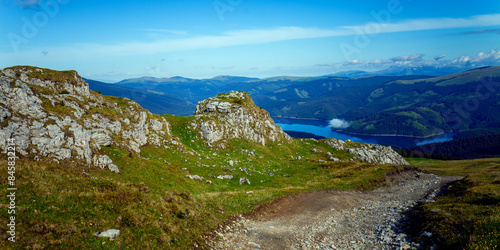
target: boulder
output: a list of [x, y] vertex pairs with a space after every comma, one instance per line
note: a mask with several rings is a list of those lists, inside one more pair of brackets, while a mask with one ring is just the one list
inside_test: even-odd
[[197, 175], [186, 175], [186, 177], [190, 179], [195, 180], [203, 181], [204, 179], [204, 178]]
[[103, 169], [107, 167], [109, 170], [114, 172], [119, 173], [119, 169], [107, 155], [99, 155], [101, 156], [94, 155], [93, 159], [94, 165]]
[[241, 185], [246, 184], [250, 185], [251, 184], [249, 180], [247, 178], [243, 177], [239, 179], [239, 184]]
[[224, 179], [233, 180], [234, 178], [234, 176], [232, 175], [220, 175], [216, 177], [219, 179]]
[[111, 229], [101, 232], [97, 232], [92, 235], [99, 237], [116, 238], [117, 237], [121, 234], [120, 230], [116, 229]]

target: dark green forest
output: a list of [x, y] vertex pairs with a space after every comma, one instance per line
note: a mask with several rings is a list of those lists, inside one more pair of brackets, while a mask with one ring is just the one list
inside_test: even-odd
[[500, 134], [495, 134], [491, 135], [487, 135], [458, 139], [446, 142], [429, 144], [408, 148], [401, 148], [396, 151], [404, 157], [419, 158], [425, 158], [445, 160], [454, 160], [471, 159], [495, 157], [500, 156]]

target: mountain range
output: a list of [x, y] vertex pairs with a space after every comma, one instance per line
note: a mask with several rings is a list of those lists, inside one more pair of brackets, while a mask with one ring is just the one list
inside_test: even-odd
[[[246, 91], [251, 95], [256, 104], [267, 110], [272, 116], [328, 120], [334, 118], [346, 119], [351, 124], [344, 132], [356, 134], [426, 137], [441, 134], [447, 131], [477, 135], [488, 133], [493, 129], [500, 127], [500, 119], [497, 114], [500, 110], [500, 99], [498, 89], [500, 78], [500, 66], [479, 68], [457, 73], [437, 76], [427, 75], [415, 75], [416, 72], [438, 74], [438, 71], [427, 68], [406, 69], [407, 76], [400, 69], [386, 70], [386, 75], [376, 75], [360, 76], [367, 72], [350, 72], [317, 77], [295, 77], [283, 76], [260, 79], [234, 76], [221, 76], [209, 79], [192, 79], [180, 77], [164, 78], [144, 77], [124, 80], [114, 84], [107, 84], [87, 79], [91, 89], [101, 92], [106, 95], [120, 96], [135, 100], [153, 113], [181, 115], [189, 115], [198, 101], [218, 94], [236, 90]], [[443, 72], [450, 72], [457, 69], [439, 69]]]

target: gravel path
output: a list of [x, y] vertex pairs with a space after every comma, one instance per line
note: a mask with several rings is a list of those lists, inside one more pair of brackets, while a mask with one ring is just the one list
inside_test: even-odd
[[408, 249], [418, 247], [418, 244], [411, 243], [398, 223], [402, 218], [401, 212], [415, 205], [417, 201], [431, 202], [442, 186], [459, 178], [453, 177], [446, 177], [416, 172], [410, 172], [398, 177], [403, 180], [398, 184], [392, 187], [380, 188], [370, 192], [336, 192], [330, 191], [310, 192], [276, 202], [267, 208], [251, 218], [240, 218], [231, 225], [216, 232], [218, 240], [207, 243], [214, 249]]

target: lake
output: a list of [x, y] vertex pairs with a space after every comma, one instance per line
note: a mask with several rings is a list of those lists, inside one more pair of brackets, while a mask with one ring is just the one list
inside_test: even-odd
[[345, 134], [340, 132], [332, 131], [328, 125], [328, 121], [314, 120], [296, 119], [276, 117], [273, 117], [275, 124], [281, 127], [285, 131], [292, 131], [308, 133], [327, 138], [334, 138], [344, 140], [350, 139], [355, 142], [361, 142], [375, 144], [395, 146], [404, 147], [408, 147], [427, 144], [429, 143], [442, 142], [452, 140], [454, 133], [445, 133], [442, 135], [426, 138], [401, 137], [393, 136], [366, 136]]

